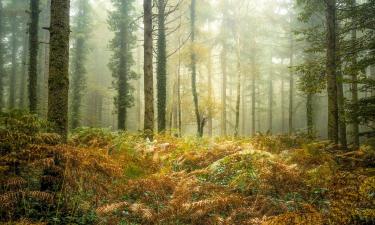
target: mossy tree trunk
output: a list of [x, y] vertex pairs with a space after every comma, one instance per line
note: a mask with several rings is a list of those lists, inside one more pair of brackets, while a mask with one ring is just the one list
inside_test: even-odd
[[4, 92], [4, 80], [5, 76], [4, 61], [5, 48], [3, 42], [5, 31], [4, 32], [3, 18], [4, 20], [3, 14], [4, 16], [3, 9], [3, 0], [0, 0], [0, 112], [1, 112], [4, 106], [3, 104]]
[[38, 73], [37, 75], [38, 56], [39, 42], [38, 38], [39, 20], [39, 12], [40, 14], [39, 5], [39, 0], [30, 0], [30, 14], [29, 37], [29, 69], [28, 67], [29, 77], [28, 91], [29, 101], [29, 109], [31, 113], [36, 113], [37, 109], [37, 87], [38, 89], [37, 83]]
[[48, 120], [54, 124], [55, 130], [65, 140], [67, 139], [68, 125], [68, 103], [69, 81], [69, 76], [68, 72], [69, 68], [69, 45], [70, 27], [69, 23], [70, 17], [69, 18], [70, 0], [53, 0], [51, 3], [51, 19], [49, 31], [50, 31], [50, 47], [49, 64], [48, 95]]
[[[358, 103], [358, 76], [357, 72], [355, 68], [353, 68], [351, 72], [351, 100], [353, 105], [357, 105]], [[352, 121], [352, 132], [353, 142], [354, 148], [358, 148], [360, 143], [359, 136], [359, 125], [358, 118], [354, 117]], [[355, 49], [355, 47], [357, 39], [357, 33], [356, 29], [351, 30], [351, 34], [352, 48]], [[357, 64], [357, 55], [353, 53], [352, 60], [352, 67], [355, 67]], [[356, 0], [351, 0], [350, 5], [352, 8], [353, 12], [355, 12], [356, 2]], [[373, 67], [372, 65], [371, 68]]]
[[144, 130], [147, 137], [152, 139], [153, 135], [154, 127], [154, 102], [153, 79], [153, 52], [152, 21], [152, 0], [144, 0], [143, 4], [144, 10], [144, 96], [145, 100], [144, 121]]
[[336, 28], [337, 23], [336, 20], [336, 0], [326, 0], [326, 21], [327, 33], [326, 40], [327, 52], [326, 71], [327, 81], [328, 103], [328, 139], [337, 144], [338, 142], [338, 118], [337, 85], [337, 66], [336, 62], [337, 58], [336, 53], [337, 44], [337, 40], [336, 35], [337, 35]]
[[167, 82], [167, 76], [166, 65], [167, 61], [166, 52], [166, 42], [165, 11], [166, 4], [165, 0], [158, 0], [158, 29], [157, 50], [158, 54], [157, 55], [157, 93], [158, 125], [158, 132], [164, 132], [166, 127], [166, 98], [167, 92], [166, 88]]

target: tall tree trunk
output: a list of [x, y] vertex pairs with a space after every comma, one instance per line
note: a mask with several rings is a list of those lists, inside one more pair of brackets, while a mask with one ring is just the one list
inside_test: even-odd
[[[351, 74], [351, 92], [352, 104], [357, 105], [358, 103], [358, 75], [356, 69], [353, 68]], [[354, 117], [352, 121], [352, 130], [353, 142], [354, 148], [358, 148], [360, 144], [359, 135], [359, 125], [358, 118]], [[357, 33], [356, 29], [353, 29], [351, 32], [352, 49], [355, 49], [356, 45]], [[353, 57], [352, 62], [352, 66], [355, 67], [357, 63], [357, 55], [355, 54], [351, 57]], [[356, 2], [356, 0], [351, 0], [351, 5], [353, 12], [355, 12]]]
[[9, 102], [8, 100], [9, 108], [11, 109], [15, 108], [16, 100], [16, 93], [17, 73], [18, 65], [17, 61], [18, 43], [18, 27], [17, 20], [13, 18], [11, 21], [11, 65], [11, 75], [9, 79]]
[[336, 53], [336, 34], [337, 36], [336, 27], [336, 0], [326, 0], [326, 15], [327, 37], [326, 43], [327, 47], [327, 60], [326, 65], [327, 81], [328, 103], [328, 139], [332, 141], [337, 144], [338, 142], [338, 119], [337, 86], [337, 67], [336, 62], [337, 58]]
[[226, 110], [227, 106], [226, 102], [227, 96], [227, 49], [225, 41], [223, 43], [223, 48], [221, 54], [221, 58], [222, 78], [222, 82], [221, 101], [221, 134], [222, 136], [226, 136], [227, 134], [227, 114]]
[[118, 70], [118, 95], [117, 104], [118, 118], [117, 122], [118, 122], [117, 126], [119, 130], [126, 130], [127, 107], [128, 87], [128, 81], [129, 73], [130, 69], [128, 63], [127, 55], [129, 51], [128, 46], [127, 33], [126, 35], [127, 29], [125, 24], [122, 24], [120, 28], [120, 50]]
[[71, 118], [70, 116], [71, 122], [71, 128], [74, 129], [80, 126], [81, 116], [81, 111], [82, 93], [84, 86], [84, 74], [83, 63], [84, 39], [80, 37], [79, 36], [76, 40], [74, 51], [73, 71], [72, 75], [71, 96]]
[[[337, 86], [338, 102], [339, 122], [339, 139], [342, 146], [342, 148], [346, 149], [347, 147], [347, 139], [346, 132], [347, 130], [346, 125], [345, 110], [344, 106], [345, 98], [344, 100], [343, 81], [343, 77], [342, 73], [338, 68], [337, 75]], [[337, 63], [341, 62], [340, 61], [338, 58]]]
[[27, 65], [28, 47], [28, 36], [26, 32], [24, 35], [23, 47], [22, 54], [22, 64], [21, 71], [20, 75], [21, 75], [20, 79], [20, 84], [19, 103], [19, 108], [24, 109], [25, 107], [25, 97], [27, 78], [27, 74], [26, 69]]
[[204, 121], [201, 117], [199, 109], [199, 103], [197, 90], [197, 86], [196, 75], [197, 75], [196, 68], [196, 55], [194, 46], [195, 42], [195, 32], [196, 26], [195, 28], [196, 18], [196, 0], [191, 0], [190, 18], [191, 26], [191, 69], [192, 75], [191, 79], [192, 91], [195, 112], [197, 127], [197, 135], [200, 137], [204, 136], [203, 135]]
[[182, 137], [182, 117], [181, 100], [181, 56], [179, 51], [178, 73], [177, 82], [177, 99], [178, 117], [178, 131], [179, 137]]
[[72, 80], [71, 85], [71, 124], [71, 128], [74, 129], [81, 125], [81, 110], [83, 94], [85, 89], [86, 63], [86, 40], [88, 37], [88, 25], [86, 21], [90, 19], [89, 14], [89, 3], [85, 0], [79, 0], [78, 5], [78, 12], [75, 18], [75, 27], [74, 31], [76, 34], [74, 42], [74, 46], [72, 54], [72, 63], [73, 63], [71, 76]]
[[293, 113], [294, 107], [294, 75], [292, 67], [294, 66], [294, 43], [293, 36], [291, 33], [290, 38], [290, 66], [289, 85], [289, 113], [288, 128], [288, 132], [290, 136], [294, 131], [293, 123], [294, 119], [294, 111]]
[[142, 95], [141, 97], [142, 90], [141, 92], [142, 87], [141, 76], [142, 78], [141, 67], [141, 48], [140, 45], [137, 49], [137, 73], [139, 77], [137, 81], [137, 118], [138, 128], [137, 128], [139, 131], [142, 130]]
[[241, 42], [239, 32], [237, 35], [237, 89], [236, 104], [236, 108], [235, 115], [236, 113], [235, 122], [235, 129], [234, 136], [238, 136], [239, 135], [239, 131], [240, 113], [241, 93], [241, 52], [240, 47], [241, 49]]
[[271, 135], [272, 134], [273, 128], [273, 79], [273, 73], [272, 56], [271, 58], [270, 72], [269, 83], [269, 102], [268, 100], [269, 105], [268, 110], [269, 110], [268, 115], [268, 124], [269, 126], [268, 131]]
[[212, 137], [213, 131], [213, 93], [212, 70], [212, 50], [209, 51], [207, 70], [208, 68], [208, 96], [209, 100], [208, 119], [208, 134], [211, 138]]
[[30, 15], [29, 38], [29, 83], [28, 87], [29, 95], [29, 108], [30, 112], [35, 113], [37, 110], [37, 79], [38, 75], [37, 73], [37, 69], [38, 61], [37, 63], [38, 56], [39, 42], [38, 38], [39, 20], [39, 12], [40, 14], [39, 5], [39, 0], [30, 0]]
[[69, 68], [69, 40], [70, 30], [69, 19], [70, 0], [53, 0], [51, 3], [51, 22], [49, 30], [50, 32], [50, 46], [49, 69], [49, 73], [48, 86], [49, 90], [48, 95], [48, 120], [55, 125], [55, 132], [61, 135], [64, 140], [67, 140], [68, 124], [68, 103], [69, 81], [69, 76], [68, 72]]
[[3, 17], [4, 19], [3, 8], [3, 4], [2, 0], [0, 0], [0, 112], [1, 112], [4, 106], [3, 102], [4, 98], [4, 80], [5, 76], [4, 61], [5, 48], [3, 42], [5, 31], [4, 33]]
[[284, 80], [285, 79], [281, 78], [281, 133], [284, 134], [285, 128], [285, 112], [284, 108], [285, 96], [285, 87]]
[[146, 136], [151, 139], [153, 138], [154, 124], [154, 102], [153, 79], [153, 52], [152, 21], [152, 0], [144, 0], [143, 4], [144, 10], [144, 94], [145, 99], [144, 102], [145, 106], [144, 115], [144, 128]]
[[255, 136], [256, 132], [256, 95], [256, 66], [255, 57], [255, 53], [253, 52], [254, 55], [251, 56], [252, 77], [251, 97], [252, 107], [251, 115], [252, 120], [251, 129], [251, 135], [254, 136]]
[[344, 81], [343, 76], [341, 69], [341, 65], [340, 48], [339, 27], [339, 23], [336, 19], [336, 34], [337, 32], [336, 39], [336, 62], [337, 88], [337, 96], [338, 100], [337, 101], [338, 105], [339, 133], [339, 140], [343, 149], [347, 149], [347, 136], [346, 131], [347, 133], [346, 121], [344, 103], [345, 103], [343, 85]]
[[310, 93], [308, 93], [306, 97], [307, 97], [306, 104], [306, 111], [307, 127], [307, 131], [308, 135], [313, 135], [314, 131], [313, 116], [313, 100], [314, 94]]
[[166, 55], [166, 44], [165, 21], [165, 10], [166, 4], [165, 0], [158, 0], [158, 27], [157, 52], [158, 50], [157, 59], [157, 93], [158, 99], [157, 103], [158, 113], [158, 131], [161, 132], [165, 131], [166, 125], [166, 99], [167, 92], [166, 88], [167, 82], [166, 72], [167, 74], [166, 67], [167, 58]]

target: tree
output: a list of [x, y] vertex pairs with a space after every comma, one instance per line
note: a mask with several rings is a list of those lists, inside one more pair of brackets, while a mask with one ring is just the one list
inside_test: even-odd
[[26, 95], [26, 91], [27, 75], [28, 77], [27, 70], [27, 62], [28, 54], [29, 38], [27, 33], [25, 33], [24, 36], [24, 38], [22, 50], [22, 67], [20, 75], [21, 75], [20, 87], [19, 100], [19, 108], [23, 109], [26, 107], [25, 102]]
[[134, 62], [132, 55], [132, 50], [135, 44], [135, 38], [134, 34], [135, 30], [135, 24], [133, 23], [134, 15], [133, 16], [134, 9], [133, 5], [134, 1], [130, 1], [112, 0], [116, 9], [110, 16], [110, 28], [115, 32], [115, 36], [111, 43], [111, 47], [113, 52], [112, 60], [110, 66], [114, 78], [116, 79], [115, 84], [115, 88], [117, 89], [118, 93], [115, 99], [118, 117], [118, 129], [122, 130], [126, 130], [126, 125], [127, 109], [133, 105], [134, 98], [133, 97], [133, 88], [128, 81], [135, 78], [136, 74], [130, 69]]
[[336, 64], [337, 56], [337, 32], [336, 9], [336, 0], [326, 0], [326, 25], [327, 29], [326, 44], [327, 48], [326, 69], [327, 82], [328, 102], [328, 139], [334, 142], [334, 143], [338, 143], [338, 113], [337, 90], [337, 62]]
[[3, 41], [5, 32], [4, 29], [4, 25], [3, 18], [4, 20], [3, 6], [3, 2], [4, 1], [0, 0], [0, 112], [2, 111], [4, 104], [3, 106], [4, 86], [5, 71], [4, 66], [4, 61], [5, 47]]
[[165, 11], [166, 4], [165, 0], [158, 0], [158, 28], [157, 51], [157, 92], [158, 124], [158, 131], [161, 132], [165, 131], [166, 125], [166, 104], [167, 92], [166, 88], [167, 82], [167, 75], [166, 66], [167, 62], [166, 47], [166, 33], [165, 20], [166, 16]]
[[81, 109], [83, 93], [85, 89], [85, 76], [87, 72], [85, 65], [88, 51], [87, 40], [89, 38], [90, 30], [90, 23], [91, 19], [90, 12], [90, 6], [88, 0], [76, 0], [78, 11], [74, 18], [74, 24], [72, 30], [73, 30], [74, 46], [72, 54], [72, 71], [71, 76], [72, 80], [71, 85], [71, 108], [70, 125], [72, 129], [76, 128], [80, 125], [81, 117]]
[[[351, 69], [351, 92], [352, 104], [357, 105], [358, 103], [358, 77], [357, 70], [353, 69], [352, 71]], [[359, 125], [358, 120], [355, 116], [353, 119], [352, 125], [352, 129], [353, 143], [355, 148], [358, 148], [360, 143], [359, 138]], [[357, 31], [354, 27], [351, 32], [351, 39], [352, 43], [351, 44], [353, 49], [355, 49], [356, 44], [357, 40]], [[355, 16], [356, 13], [356, 0], [351, 0], [350, 3], [351, 10], [352, 10]], [[353, 54], [352, 59], [352, 65], [354, 68], [357, 64], [357, 54]]]
[[[11, 36], [10, 40], [11, 54], [11, 71], [9, 79], [9, 92], [8, 105], [9, 109], [11, 109], [15, 108], [16, 104], [16, 94], [17, 86], [16, 88], [17, 81], [18, 69], [18, 59], [19, 41], [19, 37], [20, 27], [18, 12], [15, 10], [11, 12], [11, 13], [13, 17], [10, 21]], [[11, 6], [12, 7], [16, 7], [18, 2], [14, 1]]]
[[48, 90], [49, 88], [48, 97], [48, 120], [53, 123], [55, 132], [61, 135], [64, 140], [67, 140], [68, 124], [68, 104], [69, 82], [69, 43], [70, 29], [69, 20], [70, 0], [53, 0], [51, 3], [51, 20], [49, 29], [50, 35], [50, 46], [49, 69]]
[[196, 68], [196, 55], [194, 47], [196, 31], [195, 32], [196, 26], [196, 0], [191, 0], [190, 17], [191, 39], [191, 56], [190, 54], [191, 60], [191, 83], [193, 99], [195, 115], [196, 119], [197, 127], [197, 135], [200, 137], [204, 136], [203, 135], [203, 131], [205, 123], [205, 119], [200, 117], [202, 116], [201, 115], [199, 109], [199, 102], [197, 90], [197, 84], [196, 77], [197, 73]]
[[144, 130], [148, 138], [152, 138], [154, 129], [154, 106], [153, 75], [153, 48], [152, 25], [152, 0], [143, 0], [144, 14], [144, 89], [145, 107], [144, 114], [145, 112], [144, 119]]
[[30, 14], [29, 37], [29, 69], [28, 67], [29, 77], [28, 89], [29, 99], [29, 108], [30, 112], [35, 113], [37, 110], [37, 78], [38, 76], [37, 71], [39, 42], [38, 38], [39, 20], [39, 12], [40, 14], [39, 5], [39, 0], [30, 0]]

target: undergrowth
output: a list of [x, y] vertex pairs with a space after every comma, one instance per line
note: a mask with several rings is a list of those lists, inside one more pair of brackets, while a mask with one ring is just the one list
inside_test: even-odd
[[0, 215], [2, 224], [158, 224], [165, 225], [248, 224], [374, 224], [375, 208], [374, 146], [366, 145], [357, 150], [345, 152], [327, 142], [315, 140], [304, 135], [286, 136], [275, 136], [259, 135], [253, 138], [219, 138], [215, 139], [179, 138], [166, 135], [157, 135], [153, 141], [145, 140], [142, 134], [118, 133], [103, 129], [79, 128], [72, 133], [67, 144], [61, 144], [58, 135], [49, 132], [49, 125], [36, 117], [18, 112], [2, 114], [0, 128]]

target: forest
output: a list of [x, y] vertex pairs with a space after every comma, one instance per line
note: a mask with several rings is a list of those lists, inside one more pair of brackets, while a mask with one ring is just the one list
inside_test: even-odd
[[375, 0], [0, 0], [0, 225], [69, 225], [73, 224], [104, 225], [363, 225], [375, 224]]

